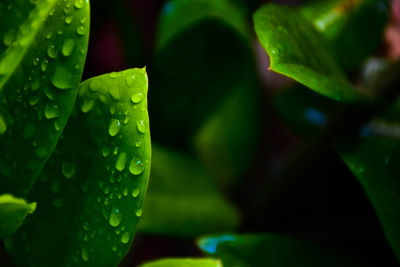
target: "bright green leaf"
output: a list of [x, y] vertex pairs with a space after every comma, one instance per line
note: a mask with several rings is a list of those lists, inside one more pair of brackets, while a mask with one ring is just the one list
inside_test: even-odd
[[323, 36], [315, 30], [311, 23], [304, 19], [294, 11], [285, 6], [270, 4], [262, 7], [255, 13], [254, 18], [255, 30], [260, 42], [270, 57], [270, 69], [284, 75], [294, 79], [313, 90], [323, 95], [338, 101], [347, 102], [355, 102], [366, 101], [368, 97], [355, 89], [347, 80], [343, 73], [333, 58], [329, 49]]
[[[194, 132], [199, 129], [225, 99], [236, 89], [236, 85], [245, 81], [253, 81], [248, 77], [254, 77], [254, 67], [253, 56], [251, 52], [251, 35], [245, 19], [245, 14], [228, 0], [173, 0], [165, 4], [161, 15], [156, 43], [156, 50], [150, 74], [152, 78], [152, 92], [150, 96], [150, 108], [153, 125], [153, 138], [157, 141], [187, 148], [190, 144], [191, 138]], [[245, 85], [250, 88], [254, 85]]]
[[139, 225], [139, 231], [155, 234], [170, 235], [185, 237], [192, 237], [211, 232], [228, 231], [235, 229], [238, 225], [238, 216], [237, 212], [232, 205], [227, 202], [216, 189], [211, 178], [199, 162], [183, 155], [153, 145], [151, 180], [149, 188], [149, 192], [144, 205], [145, 214]]
[[297, 267], [304, 266], [311, 267], [330, 266], [334, 267], [341, 266], [369, 266], [359, 264], [355, 261], [337, 253], [313, 244], [303, 240], [275, 234], [270, 234], [236, 235], [227, 234], [205, 237], [198, 240], [198, 246], [206, 253], [213, 256], [219, 257], [225, 267], [251, 267], [258, 266], [281, 267]]
[[87, 49], [89, 28], [89, 5], [87, 0], [56, 0], [40, 1], [18, 0], [14, 1], [6, 0], [0, 2], [1, 45], [0, 46], [0, 150], [2, 154], [0, 161], [0, 193], [7, 192], [22, 196], [31, 187], [44, 164], [52, 152], [59, 138], [73, 107], [77, 92], [77, 87], [81, 77]]
[[0, 195], [0, 239], [3, 239], [13, 234], [22, 224], [25, 218], [28, 214], [32, 214], [36, 208], [36, 203], [27, 203], [24, 199], [16, 198], [9, 194]]
[[218, 260], [214, 259], [204, 259], [200, 258], [196, 259], [186, 258], [177, 258], [175, 259], [164, 259], [155, 261], [141, 265], [141, 267], [223, 267], [222, 263]]
[[28, 196], [38, 202], [37, 212], [32, 216], [8, 243], [7, 248], [17, 263], [22, 265], [47, 266], [116, 266], [128, 250], [133, 239], [137, 224], [142, 214], [142, 204], [146, 192], [150, 169], [150, 142], [149, 123], [147, 111], [147, 97], [148, 81], [145, 69], [132, 69], [121, 72], [108, 74], [93, 78], [81, 83], [77, 104], [64, 132], [64, 136], [43, 170], [37, 182]]
[[351, 70], [360, 65], [365, 58], [373, 53], [381, 41], [383, 31], [388, 19], [389, 13], [388, 0], [331, 0], [327, 1], [317, 1], [300, 8], [300, 13], [308, 20], [312, 23], [317, 30], [324, 34], [331, 45], [340, 64], [347, 70]]

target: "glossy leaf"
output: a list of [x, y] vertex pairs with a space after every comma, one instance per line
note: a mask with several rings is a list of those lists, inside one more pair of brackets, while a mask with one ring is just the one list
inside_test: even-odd
[[204, 259], [200, 258], [196, 259], [186, 258], [177, 258], [175, 259], [164, 259], [151, 262], [141, 265], [141, 267], [223, 267], [222, 263], [218, 260], [214, 259]]
[[389, 1], [385, 0], [331, 0], [327, 1], [317, 1], [300, 8], [300, 13], [313, 24], [316, 29], [322, 33], [327, 38], [333, 49], [336, 56], [335, 57], [346, 70], [353, 70], [357, 67], [370, 55], [376, 50], [381, 40], [384, 28], [388, 20], [389, 12]]
[[39, 1], [19, 0], [13, 1], [5, 0], [0, 2], [0, 19], [2, 43], [0, 49], [0, 193], [8, 192], [18, 195], [24, 195], [32, 185], [44, 164], [52, 152], [59, 138], [73, 107], [77, 92], [77, 87], [81, 77], [87, 49], [89, 28], [89, 5], [87, 0], [57, 0]]
[[367, 136], [362, 138], [343, 140], [337, 143], [337, 147], [342, 157], [347, 165], [357, 178], [364, 189], [371, 202], [382, 225], [386, 236], [389, 242], [397, 256], [400, 260], [400, 216], [399, 214], [400, 204], [399, 200], [400, 196], [400, 183], [398, 175], [400, 170], [398, 163], [400, 159], [400, 141], [386, 137], [381, 134], [387, 135], [390, 128], [392, 128], [398, 139], [399, 123], [394, 124], [385, 124], [384, 128], [376, 128], [373, 136]]
[[134, 236], [137, 224], [142, 214], [142, 204], [146, 192], [150, 169], [150, 142], [149, 123], [147, 111], [147, 93], [148, 83], [145, 69], [131, 69], [122, 72], [107, 74], [87, 80], [80, 85], [78, 103], [63, 134], [63, 138], [57, 146], [56, 150], [46, 165], [28, 198], [38, 201], [37, 211], [6, 245], [16, 263], [23, 265], [46, 266], [116, 266], [128, 250]]
[[260, 132], [260, 105], [259, 96], [254, 87], [249, 87], [239, 85], [223, 103], [194, 136], [194, 146], [201, 159], [210, 171], [224, 188], [233, 184], [237, 178], [244, 174], [253, 165], [257, 151]]
[[235, 235], [228, 234], [224, 235], [220, 235], [205, 237], [198, 240], [198, 246], [207, 254], [220, 258], [225, 267], [233, 266], [238, 267], [268, 266], [273, 267], [295, 267], [306, 266], [310, 267], [315, 266], [368, 266], [368, 265], [361, 265], [356, 262], [330, 250], [324, 249], [307, 241], [275, 234], [271, 234]]
[[156, 43], [156, 50], [150, 75], [153, 81], [153, 89], [150, 95], [150, 113], [153, 123], [153, 138], [157, 141], [187, 148], [195, 131], [200, 128], [219, 106], [235, 89], [237, 85], [255, 74], [250, 46], [250, 34], [243, 12], [229, 1], [225, 0], [176, 0], [166, 2], [161, 15]]
[[0, 239], [3, 239], [13, 234], [22, 224], [25, 218], [28, 214], [32, 214], [36, 208], [36, 203], [28, 203], [23, 199], [17, 198], [9, 194], [0, 195]]
[[343, 73], [335, 61], [323, 36], [315, 30], [311, 23], [304, 19], [294, 11], [287, 7], [271, 4], [262, 7], [255, 13], [254, 18], [255, 30], [260, 42], [270, 57], [270, 69], [274, 71], [294, 79], [318, 93], [338, 101], [347, 102], [358, 102], [367, 101], [368, 97], [355, 89], [347, 80]]
[[238, 213], [218, 192], [213, 184], [213, 180], [198, 161], [186, 156], [153, 145], [152, 166], [151, 180], [148, 195], [144, 204], [145, 213], [139, 225], [139, 231], [155, 234], [180, 236], [183, 237], [192, 237], [211, 232], [234, 230], [238, 225]]

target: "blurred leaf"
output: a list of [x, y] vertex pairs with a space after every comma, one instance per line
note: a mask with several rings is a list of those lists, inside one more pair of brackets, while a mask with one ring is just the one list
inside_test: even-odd
[[253, 82], [255, 76], [253, 57], [251, 51], [251, 35], [246, 23], [245, 14], [228, 0], [176, 0], [167, 2], [163, 9], [159, 25], [155, 56], [150, 75], [153, 82], [150, 97], [150, 114], [153, 125], [153, 138], [160, 142], [187, 148], [193, 134], [214, 112], [218, 107], [235, 89], [237, 84], [247, 81]]
[[270, 57], [271, 62], [270, 67], [272, 70], [294, 79], [318, 93], [338, 101], [347, 102], [362, 102], [368, 100], [368, 96], [355, 89], [346, 79], [343, 73], [334, 60], [323, 36], [316, 31], [310, 23], [288, 7], [271, 4], [262, 7], [255, 13], [254, 18], [255, 30], [260, 42]]
[[221, 231], [229, 231], [235, 229], [238, 225], [239, 220], [237, 211], [220, 195], [213, 184], [213, 181], [199, 162], [183, 155], [153, 145], [151, 179], [148, 195], [144, 204], [144, 215], [139, 226], [139, 231], [155, 234], [179, 236], [184, 237], [193, 237], [207, 233]]
[[[337, 141], [337, 147], [342, 157], [347, 165], [357, 178], [361, 184], [369, 198], [383, 227], [386, 236], [390, 244], [397, 255], [400, 259], [400, 216], [399, 212], [400, 206], [400, 181], [398, 176], [400, 169], [399, 160], [400, 162], [400, 144], [399, 139], [396, 140], [382, 137], [372, 136]], [[396, 124], [395, 131], [399, 137], [400, 124]]]
[[139, 220], [142, 214], [142, 203], [146, 192], [150, 169], [150, 138], [147, 108], [147, 95], [148, 83], [145, 69], [131, 69], [122, 72], [103, 75], [88, 80], [80, 84], [78, 102], [80, 106], [75, 108], [55, 152], [49, 160], [28, 197], [38, 202], [38, 208], [35, 214], [29, 218], [6, 245], [16, 263], [20, 265], [47, 266], [116, 266], [129, 249]]
[[313, 24], [316, 29], [325, 35], [332, 47], [339, 63], [347, 70], [353, 70], [361, 64], [363, 60], [374, 52], [381, 41], [384, 28], [388, 20], [389, 12], [389, 0], [330, 0], [328, 1], [317, 1], [311, 4], [304, 6], [299, 10], [302, 15]]
[[3, 0], [0, 4], [0, 37], [2, 41], [0, 45], [0, 161], [0, 193], [12, 193], [16, 195], [23, 195], [29, 190], [46, 161], [52, 152], [70, 115], [77, 92], [77, 87], [81, 77], [87, 49], [89, 28], [89, 5], [87, 1], [58, 0], [40, 1], [18, 0]]
[[296, 133], [306, 137], [314, 136], [319, 130], [325, 126], [334, 107], [335, 102], [312, 91], [300, 84], [296, 84], [289, 87], [276, 94], [273, 99], [273, 106], [275, 111], [282, 120]]
[[225, 235], [220, 235], [205, 237], [198, 240], [198, 246], [206, 253], [210, 255], [219, 257], [225, 267], [235, 266], [236, 267], [251, 267], [258, 266], [281, 267], [286, 267], [305, 266], [310, 267], [314, 266], [318, 267], [323, 266], [369, 266], [367, 265], [359, 265], [354, 261], [332, 251], [324, 249], [318, 246], [302, 240], [275, 234], [270, 234], [236, 235], [227, 234]]
[[218, 260], [214, 259], [204, 259], [200, 258], [196, 259], [184, 258], [177, 258], [175, 259], [164, 259], [155, 261], [141, 265], [141, 267], [223, 267], [222, 263]]
[[232, 178], [236, 178], [241, 175], [251, 167], [256, 155], [260, 134], [260, 98], [254, 87], [250, 88], [240, 84], [220, 106], [213, 115], [196, 134], [194, 137], [194, 145], [202, 160], [218, 180], [224, 188], [230, 185], [234, 182]]
[[24, 199], [16, 198], [9, 194], [0, 195], [0, 239], [3, 239], [13, 234], [22, 224], [25, 218], [28, 214], [32, 214], [36, 208], [36, 202], [28, 204]]

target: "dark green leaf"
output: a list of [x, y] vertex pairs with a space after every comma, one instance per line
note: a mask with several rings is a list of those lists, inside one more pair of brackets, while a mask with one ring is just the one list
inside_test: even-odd
[[151, 180], [148, 195], [144, 204], [145, 213], [139, 225], [139, 231], [156, 234], [180, 236], [185, 237], [192, 237], [211, 232], [224, 231], [229, 231], [235, 229], [238, 225], [238, 216], [237, 212], [218, 192], [213, 184], [213, 181], [198, 161], [153, 145]]
[[58, 0], [40, 1], [18, 0], [14, 1], [6, 0], [0, 2], [0, 36], [3, 42], [0, 46], [0, 150], [2, 154], [0, 158], [0, 193], [9, 192], [18, 195], [24, 195], [32, 185], [43, 166], [53, 150], [70, 115], [77, 92], [77, 87], [81, 77], [87, 49], [89, 26], [89, 3], [83, 0]]
[[200, 259], [182, 258], [177, 258], [175, 259], [164, 259], [155, 261], [141, 265], [141, 267], [222, 267], [222, 263], [218, 260], [214, 259], [206, 259], [198, 258]]
[[251, 267], [258, 266], [281, 267], [296, 267], [304, 266], [311, 267], [330, 266], [334, 267], [341, 266], [369, 266], [367, 265], [360, 265], [350, 259], [339, 254], [302, 240], [275, 234], [241, 235], [228, 235], [220, 235], [201, 238], [198, 242], [198, 246], [205, 252], [210, 255], [219, 257], [225, 267]]
[[323, 95], [342, 102], [355, 102], [366, 101], [369, 97], [352, 87], [337, 64], [334, 60], [323, 36], [314, 29], [311, 23], [304, 19], [294, 11], [287, 7], [270, 4], [264, 6], [257, 11], [254, 16], [255, 29], [260, 42], [270, 57], [271, 62], [270, 67], [272, 70], [292, 78], [313, 90]]
[[151, 73], [153, 89], [150, 95], [150, 111], [153, 124], [153, 138], [158, 141], [179, 146], [188, 146], [193, 133], [207, 120], [224, 100], [228, 96], [236, 89], [236, 85], [248, 81], [253, 81], [249, 77], [254, 77], [254, 69], [250, 45], [250, 33], [246, 23], [245, 16], [239, 9], [227, 0], [176, 0], [167, 2], [164, 6], [159, 24], [155, 55]]
[[393, 125], [381, 123], [381, 128], [375, 125], [375, 129], [370, 129], [368, 134], [381, 135], [381, 136], [372, 136], [356, 139], [342, 140], [336, 144], [342, 157], [347, 165], [357, 178], [361, 184], [369, 198], [383, 227], [385, 234], [398, 258], [400, 258], [400, 216], [399, 212], [400, 206], [400, 182], [399, 177], [400, 167], [399, 163], [400, 159], [400, 141], [383, 137], [382, 135], [389, 135], [391, 131], [397, 135], [392, 137], [399, 138], [399, 123]]
[[36, 203], [32, 203], [28, 204], [24, 199], [16, 198], [9, 194], [0, 195], [0, 239], [3, 239], [13, 234], [22, 224], [25, 218], [28, 214], [32, 214], [36, 208]]
[[257, 145], [259, 140], [260, 110], [259, 96], [254, 88], [239, 85], [237, 89], [223, 102], [213, 115], [198, 132], [194, 135], [194, 145], [202, 160], [218, 180], [220, 184], [224, 187], [231, 185], [235, 180], [231, 178], [237, 178], [251, 167], [256, 155]]
[[78, 102], [80, 107], [75, 108], [64, 132], [64, 137], [57, 146], [56, 150], [44, 168], [37, 182], [28, 196], [38, 202], [38, 209], [8, 243], [7, 247], [16, 262], [22, 265], [45, 266], [116, 266], [128, 250], [133, 238], [138, 221], [142, 214], [142, 204], [146, 192], [150, 168], [150, 142], [149, 123], [147, 111], [147, 93], [148, 83], [145, 69], [132, 69], [121, 72], [108, 74], [87, 80], [80, 84]]
[[313, 24], [316, 29], [325, 35], [331, 45], [340, 64], [347, 70], [353, 70], [361, 64], [363, 60], [374, 52], [381, 41], [384, 28], [387, 22], [389, 13], [388, 0], [331, 0], [327, 1], [317, 1], [303, 7], [299, 10], [302, 15]]

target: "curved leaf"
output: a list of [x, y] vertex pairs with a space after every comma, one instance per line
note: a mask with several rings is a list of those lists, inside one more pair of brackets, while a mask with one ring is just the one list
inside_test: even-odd
[[139, 225], [139, 231], [155, 234], [180, 236], [183, 237], [192, 237], [207, 233], [221, 231], [229, 231], [235, 229], [238, 225], [239, 220], [237, 211], [219, 193], [216, 189], [211, 178], [199, 162], [193, 159], [157, 146], [153, 146], [151, 182], [148, 195], [144, 204], [145, 213]]
[[150, 169], [150, 142], [149, 123], [147, 111], [147, 93], [148, 83], [145, 69], [132, 69], [121, 72], [108, 74], [87, 80], [80, 85], [78, 102], [80, 107], [75, 108], [64, 132], [64, 137], [57, 146], [56, 150], [46, 165], [28, 198], [38, 201], [38, 211], [31, 217], [8, 243], [7, 247], [16, 262], [22, 265], [45, 266], [116, 266], [128, 250], [133, 238], [137, 224], [142, 214], [142, 204], [146, 192]]
[[153, 81], [153, 89], [150, 95], [150, 113], [153, 123], [153, 138], [157, 141], [187, 148], [190, 144], [190, 139], [195, 131], [212, 115], [222, 101], [235, 90], [237, 84], [247, 81], [253, 81], [247, 77], [254, 77], [254, 69], [250, 45], [250, 33], [246, 24], [245, 15], [235, 6], [227, 0], [174, 0], [166, 3], [162, 12], [158, 30], [158, 34], [151, 76]]
[[164, 259], [155, 261], [141, 265], [141, 267], [223, 267], [222, 263], [218, 260], [214, 259], [201, 259], [181, 258], [177, 258], [175, 259]]
[[13, 234], [22, 224], [25, 218], [28, 214], [32, 214], [36, 208], [36, 203], [27, 203], [24, 199], [16, 198], [9, 194], [0, 195], [0, 239], [3, 239]]
[[[400, 205], [400, 183], [398, 175], [400, 170], [398, 163], [400, 159], [400, 142], [389, 138], [373, 136], [368, 136], [363, 138], [343, 140], [335, 143], [344, 161], [357, 178], [361, 184], [369, 198], [383, 227], [386, 236], [389, 242], [397, 256], [400, 260], [400, 217], [399, 213]], [[399, 128], [399, 124], [397, 123], [394, 129], [398, 136]], [[386, 130], [391, 126], [386, 125]]]
[[89, 4], [87, 0], [59, 0], [37, 1], [19, 0], [15, 1], [5, 0], [0, 3], [2, 36], [4, 45], [0, 47], [0, 149], [2, 154], [0, 158], [0, 193], [9, 192], [18, 195], [24, 195], [32, 185], [43, 166], [53, 150], [70, 115], [77, 92], [77, 87], [81, 77], [88, 44], [89, 20]]
[[250, 88], [244, 84], [240, 84], [227, 98], [219, 107], [215, 112], [197, 132], [194, 136], [193, 141], [194, 146], [201, 159], [210, 171], [216, 178], [222, 187], [231, 186], [235, 179], [241, 176], [251, 167], [255, 157], [258, 143], [260, 136], [260, 98], [254, 87]]
[[270, 234], [236, 235], [227, 234], [225, 235], [220, 235], [205, 237], [198, 240], [198, 246], [205, 252], [210, 255], [220, 257], [225, 267], [233, 266], [238, 267], [268, 266], [273, 267], [318, 266], [369, 266], [363, 263], [359, 264], [355, 261], [339, 254], [302, 240], [275, 234]]
[[284, 6], [271, 4], [261, 7], [254, 15], [255, 30], [261, 44], [269, 55], [271, 60], [270, 69], [284, 75], [294, 79], [318, 93], [338, 101], [347, 102], [359, 102], [368, 101], [369, 97], [361, 92], [356, 90], [347, 80], [343, 73], [334, 60], [323, 36], [314, 29], [311, 23], [304, 19], [294, 11]]
[[328, 1], [319, 1], [312, 3], [300, 8], [299, 12], [308, 20], [313, 23], [314, 27], [326, 37], [331, 45], [338, 61], [346, 70], [351, 70], [360, 65], [365, 58], [373, 53], [379, 44], [381, 40], [384, 28], [388, 20], [389, 14], [389, 0], [330, 0]]

